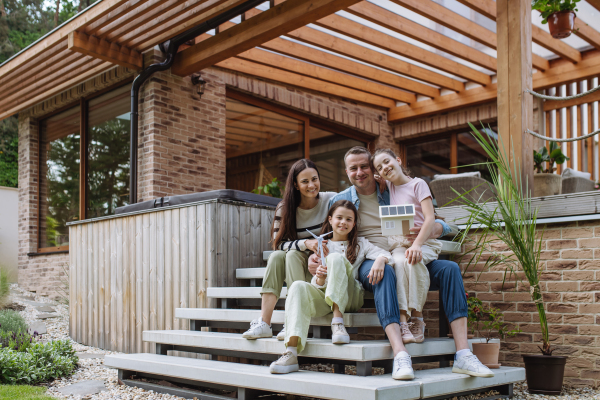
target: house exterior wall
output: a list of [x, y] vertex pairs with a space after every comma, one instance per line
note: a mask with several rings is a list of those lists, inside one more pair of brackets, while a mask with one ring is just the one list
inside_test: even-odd
[[2, 204], [0, 211], [0, 268], [8, 272], [10, 281], [17, 282], [18, 270], [18, 198], [19, 191], [15, 188], [0, 186], [0, 204]]

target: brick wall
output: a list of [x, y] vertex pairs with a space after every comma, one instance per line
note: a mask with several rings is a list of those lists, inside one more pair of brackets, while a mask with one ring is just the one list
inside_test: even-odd
[[[541, 276], [541, 283], [554, 355], [569, 355], [565, 372], [565, 383], [577, 386], [600, 387], [600, 220], [553, 224], [545, 225], [542, 249], [543, 272]], [[500, 360], [503, 365], [522, 366], [521, 354], [539, 354], [541, 332], [537, 311], [530, 297], [528, 284], [516, 281], [507, 282], [503, 290], [501, 268], [495, 266], [494, 271], [481, 272], [481, 265], [465, 274], [465, 287], [470, 294], [474, 294], [488, 305], [499, 308], [504, 312], [505, 320], [517, 325], [523, 332], [502, 342]], [[428, 324], [437, 325], [436, 312], [432, 311], [433, 304], [428, 304]], [[506, 250], [502, 245], [498, 245], [496, 251]], [[431, 296], [432, 303], [435, 296]]]

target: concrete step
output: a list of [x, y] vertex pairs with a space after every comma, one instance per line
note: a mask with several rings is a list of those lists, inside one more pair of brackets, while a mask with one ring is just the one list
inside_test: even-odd
[[[217, 321], [249, 324], [251, 321], [260, 317], [260, 310], [234, 309], [191, 308], [177, 308], [175, 311], [175, 317], [185, 319], [200, 321]], [[378, 327], [380, 326], [377, 314], [373, 313], [346, 313], [344, 316], [344, 323], [346, 327]], [[310, 325], [319, 326], [331, 326], [332, 313], [323, 317], [313, 318]], [[280, 325], [284, 323], [285, 319], [285, 311], [281, 310], [275, 310], [272, 317], [271, 325]], [[252, 288], [243, 288], [246, 289], [254, 289]]]
[[[448, 240], [440, 240], [441, 244], [442, 242], [442, 247], [441, 254], [458, 254], [462, 252], [461, 246], [460, 243], [455, 242]], [[270, 255], [274, 251], [263, 251], [263, 261], [267, 261]]]
[[[241, 334], [218, 332], [211, 332], [176, 330], [163, 330], [159, 331], [143, 331], [143, 341], [172, 345], [192, 347], [207, 349], [222, 349], [236, 352], [281, 355], [285, 348], [283, 343], [275, 338], [252, 340], [244, 339]], [[344, 345], [333, 345], [330, 339], [315, 339], [309, 338], [301, 356], [306, 357], [356, 361], [388, 360], [393, 359], [393, 352], [389, 342], [385, 340], [353, 341]], [[419, 344], [413, 343], [405, 345], [412, 357], [430, 356], [448, 354], [453, 355], [456, 350], [454, 340], [447, 338], [430, 338]], [[484, 338], [469, 339], [469, 344], [486, 342]], [[500, 342], [497, 338], [492, 342]]]
[[415, 381], [397, 381], [392, 379], [390, 374], [365, 377], [307, 371], [281, 375], [270, 374], [268, 367], [248, 364], [242, 364], [151, 354], [118, 354], [105, 356], [105, 366], [119, 369], [119, 377], [126, 380], [133, 370], [137, 376], [168, 379], [173, 378], [179, 382], [206, 383], [212, 386], [217, 385], [238, 390], [238, 399], [251, 397], [239, 396], [240, 390], [246, 389], [306, 396], [324, 399], [356, 400], [407, 400], [423, 398], [433, 398], [494, 388], [510, 393], [512, 383], [523, 381], [525, 377], [524, 368], [502, 367], [496, 370], [494, 378], [478, 378], [465, 375], [452, 373], [450, 368], [415, 371]]
[[[262, 288], [260, 287], [209, 287], [206, 292], [208, 298], [233, 299], [260, 299], [261, 297], [260, 292]], [[283, 287], [280, 294], [280, 299], [285, 299], [287, 295], [287, 288]], [[364, 296], [365, 299], [373, 299], [373, 293], [371, 292], [365, 291]]]

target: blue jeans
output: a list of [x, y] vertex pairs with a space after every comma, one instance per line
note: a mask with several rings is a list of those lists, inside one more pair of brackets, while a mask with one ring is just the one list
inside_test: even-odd
[[369, 281], [368, 275], [374, 262], [373, 260], [366, 260], [361, 265], [359, 269], [359, 280], [362, 284], [364, 289], [374, 293], [374, 297], [376, 310], [380, 323], [384, 329], [391, 323], [399, 323], [400, 313], [396, 290], [396, 277], [394, 268], [386, 264], [383, 278], [378, 284], [372, 285]]
[[460, 269], [457, 263], [449, 260], [442, 260], [438, 259], [433, 261], [426, 265], [430, 275], [430, 290], [439, 290], [439, 294], [443, 304], [444, 310], [450, 323], [459, 317], [467, 317], [468, 313], [468, 309], [466, 299], [464, 286]]

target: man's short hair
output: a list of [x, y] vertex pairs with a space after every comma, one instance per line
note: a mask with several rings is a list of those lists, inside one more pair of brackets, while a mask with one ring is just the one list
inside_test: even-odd
[[366, 148], [362, 146], [356, 146], [354, 147], [353, 147], [347, 151], [344, 157], [344, 162], [346, 162], [346, 158], [350, 155], [356, 155], [363, 154], [367, 155], [369, 164], [371, 164], [372, 155], [367, 148]]

